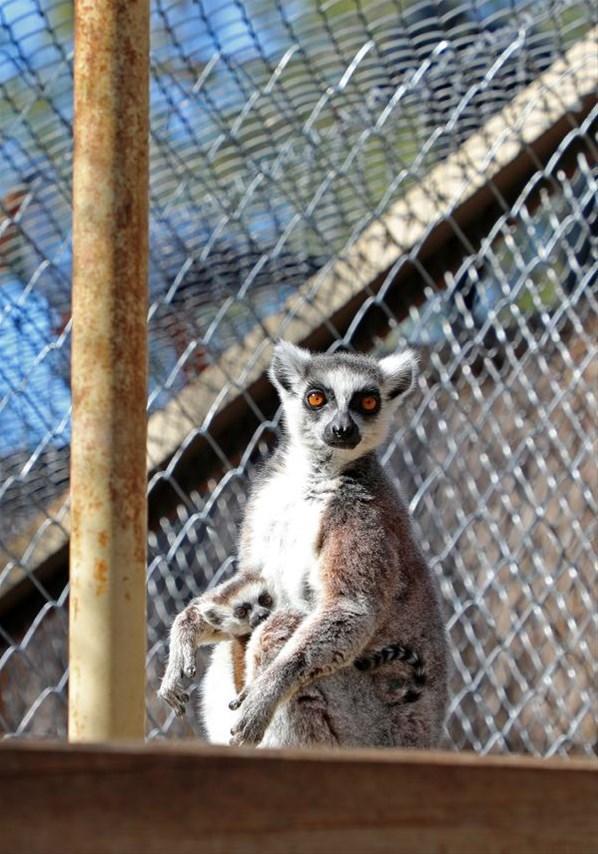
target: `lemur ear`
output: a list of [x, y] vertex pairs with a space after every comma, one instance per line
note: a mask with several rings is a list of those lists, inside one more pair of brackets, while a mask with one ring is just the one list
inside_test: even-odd
[[291, 391], [293, 382], [305, 376], [307, 367], [311, 359], [311, 352], [286, 341], [281, 340], [275, 345], [269, 372], [269, 378], [278, 390]]
[[382, 358], [378, 363], [383, 377], [383, 384], [384, 390], [389, 399], [394, 399], [410, 390], [414, 386], [418, 363], [417, 354], [411, 349]]

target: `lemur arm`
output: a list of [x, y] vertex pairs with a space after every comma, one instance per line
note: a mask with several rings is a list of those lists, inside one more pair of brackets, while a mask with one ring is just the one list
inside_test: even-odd
[[241, 715], [233, 731], [232, 744], [256, 744], [260, 742], [278, 705], [310, 682], [350, 665], [366, 647], [376, 630], [380, 613], [387, 613], [387, 602], [393, 588], [389, 575], [397, 565], [394, 537], [381, 537], [374, 543], [371, 532], [380, 526], [372, 527], [367, 511], [358, 523], [332, 529], [322, 544], [320, 562], [325, 590], [324, 604], [306, 618], [269, 667], [230, 705], [233, 709], [242, 705]]
[[230, 638], [209, 621], [210, 607], [219, 596], [225, 596], [229, 588], [238, 584], [244, 574], [238, 572], [234, 578], [224, 582], [192, 600], [174, 620], [171, 630], [168, 663], [158, 693], [174, 710], [177, 715], [183, 715], [190, 696], [185, 689], [185, 681], [194, 677], [196, 670], [195, 658], [198, 647], [205, 644], [212, 644]]

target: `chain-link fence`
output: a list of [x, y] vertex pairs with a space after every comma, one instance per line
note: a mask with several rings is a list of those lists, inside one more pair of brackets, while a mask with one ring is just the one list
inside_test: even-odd
[[[231, 571], [239, 522], [253, 470], [275, 441], [279, 423], [275, 399], [262, 377], [272, 339], [281, 336], [323, 348], [344, 346], [387, 352], [408, 342], [422, 353], [423, 372], [383, 456], [409, 502], [422, 544], [441, 583], [454, 662], [446, 745], [482, 751], [587, 754], [596, 740], [592, 687], [596, 674], [594, 436], [597, 245], [596, 158], [597, 9], [590, 0], [388, 2], [384, 0], [302, 0], [273, 4], [255, 0], [155, 0], [152, 4], [149, 468], [148, 736], [201, 736], [197, 714], [178, 722], [155, 697], [170, 620], [190, 599]], [[70, 303], [70, 221], [72, 4], [47, 0], [4, 0], [0, 15], [0, 730], [9, 735], [64, 737], [66, 729]]]

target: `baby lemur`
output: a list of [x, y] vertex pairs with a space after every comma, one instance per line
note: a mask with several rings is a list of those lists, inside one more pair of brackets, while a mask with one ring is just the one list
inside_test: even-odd
[[[233, 732], [233, 743], [279, 746], [319, 742], [343, 745], [432, 746], [440, 739], [447, 700], [447, 647], [436, 582], [417, 542], [407, 510], [376, 456], [376, 449], [385, 441], [394, 415], [413, 382], [417, 361], [410, 351], [382, 358], [344, 353], [316, 354], [282, 341], [275, 349], [269, 375], [281, 397], [286, 431], [282, 443], [254, 483], [241, 528], [238, 579], [259, 572], [276, 603], [276, 611], [254, 631], [249, 644], [257, 666], [230, 709], [228, 705], [235, 691], [231, 644], [216, 644], [202, 687], [204, 720], [210, 741], [227, 742]], [[396, 643], [417, 651], [426, 665], [426, 682], [416, 703], [404, 703], [405, 662], [394, 661], [372, 671], [350, 666], [354, 661]], [[195, 652], [192, 639], [174, 636], [171, 654], [174, 660], [191, 661]], [[285, 624], [285, 612], [294, 618]]]
[[[231, 641], [235, 689], [239, 694], [245, 686], [247, 647], [251, 634], [270, 614], [274, 607], [274, 600], [258, 573], [248, 573], [243, 576], [234, 578], [214, 592], [209, 591], [198, 597], [175, 619], [171, 632], [171, 655], [158, 693], [174, 710], [178, 716], [183, 714], [190, 695], [182, 688], [181, 677], [192, 678], [195, 674], [195, 660], [185, 660], [176, 651], [189, 650], [223, 641]], [[405, 686], [404, 695], [405, 702], [414, 702], [419, 696], [425, 684], [425, 667], [416, 652], [400, 644], [392, 644], [357, 659], [353, 664], [360, 671], [372, 670], [396, 660], [405, 661], [412, 669], [412, 680]], [[250, 662], [249, 666], [252, 673], [256, 668], [255, 662]]]
[[259, 573], [250, 573], [236, 576], [227, 582], [195, 599], [175, 618], [170, 635], [170, 653], [167, 667], [158, 693], [174, 710], [178, 715], [183, 715], [189, 696], [183, 687], [182, 678], [191, 678], [196, 674], [195, 651], [199, 646], [230, 640], [235, 687], [238, 693], [244, 685], [245, 653], [248, 640], [253, 630], [270, 614], [274, 604], [273, 599]]

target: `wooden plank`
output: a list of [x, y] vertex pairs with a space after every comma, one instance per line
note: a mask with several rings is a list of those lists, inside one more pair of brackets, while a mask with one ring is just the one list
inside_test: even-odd
[[167, 745], [128, 747], [36, 746], [7, 742], [0, 746], [0, 802], [2, 811], [1, 854], [140, 854], [181, 854], [203, 852], [222, 854], [337, 852], [363, 854], [374, 852], [405, 852], [457, 854], [550, 854], [590, 854], [598, 849], [598, 763], [587, 760], [546, 760], [400, 751], [287, 752]]
[[[267, 318], [261, 327], [254, 328], [241, 343], [235, 344], [148, 421], [147, 471], [161, 470], [193, 430], [209, 430], [214, 440], [242, 415], [239, 407], [247, 394], [258, 399], [257, 388], [268, 364], [273, 340], [279, 337], [308, 345], [323, 323], [362, 299], [401, 257], [417, 252], [420, 245], [436, 237], [435, 251], [454, 235], [448, 218], [462, 226], [465, 217], [471, 219], [482, 202], [481, 194], [493, 184], [503, 192], [504, 177], [515, 184], [527, 175], [520, 162], [522, 157], [533, 166], [533, 156], [543, 158], [548, 138], [550, 153], [576, 122], [575, 116], [588, 112], [598, 89], [598, 26], [594, 28], [501, 111], [494, 116], [455, 153], [435, 166], [417, 185], [391, 207], [387, 215], [372, 223], [335, 263], [306, 282], [286, 302], [280, 312]], [[0, 591], [0, 612], [6, 595], [15, 600], [18, 588], [28, 584], [27, 575], [19, 564], [19, 557], [32, 572], [50, 560], [69, 541], [68, 495], [58, 497], [47, 511], [31, 522], [5, 550], [13, 559]], [[46, 534], [36, 537], [36, 532], [45, 524]], [[0, 573], [10, 562], [0, 560]], [[558, 127], [558, 132], [550, 137], [550, 131]]]

